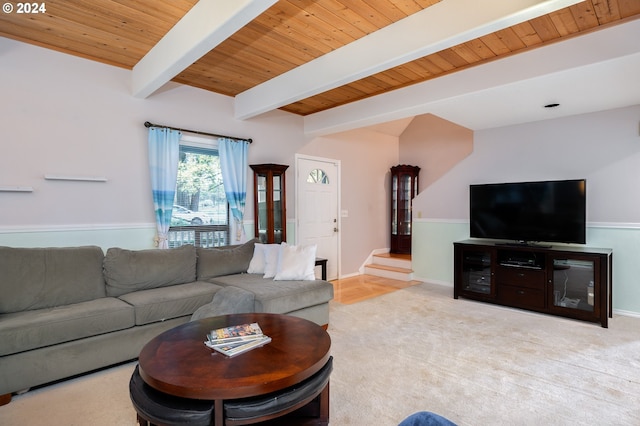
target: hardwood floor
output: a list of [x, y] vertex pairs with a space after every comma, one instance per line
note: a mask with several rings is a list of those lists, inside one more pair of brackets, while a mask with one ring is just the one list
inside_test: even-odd
[[376, 256], [388, 258], [404, 259], [405, 260], [411, 261], [413, 255], [409, 254], [389, 253], [379, 253], [381, 254], [376, 254]]
[[419, 281], [401, 281], [364, 274], [353, 277], [331, 281], [334, 287], [334, 301], [344, 304], [351, 304], [375, 297], [422, 283]]

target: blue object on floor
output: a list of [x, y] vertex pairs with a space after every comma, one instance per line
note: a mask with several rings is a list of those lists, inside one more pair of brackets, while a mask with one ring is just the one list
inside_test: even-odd
[[426, 411], [422, 411], [413, 414], [401, 422], [398, 426], [456, 426], [454, 423], [443, 417], [434, 413]]

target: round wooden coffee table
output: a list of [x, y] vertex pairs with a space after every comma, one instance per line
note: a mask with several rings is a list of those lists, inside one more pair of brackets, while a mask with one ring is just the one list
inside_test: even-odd
[[[139, 356], [140, 375], [147, 384], [161, 392], [181, 397], [215, 401], [214, 414], [214, 425], [224, 425], [223, 401], [263, 395], [285, 389], [301, 382], [317, 373], [329, 361], [331, 341], [327, 332], [321, 327], [310, 321], [292, 316], [260, 313], [249, 313], [207, 318], [187, 323], [158, 335], [144, 346]], [[214, 329], [257, 321], [265, 334], [273, 339], [266, 345], [233, 357], [228, 357], [205, 346], [206, 334]]]

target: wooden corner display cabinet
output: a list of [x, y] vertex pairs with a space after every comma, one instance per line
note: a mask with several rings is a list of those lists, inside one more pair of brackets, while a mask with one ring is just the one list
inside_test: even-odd
[[404, 165], [399, 165], [391, 168], [391, 226], [390, 249], [390, 253], [411, 254], [412, 199], [418, 194], [418, 177], [420, 168], [416, 166]]
[[260, 239], [261, 243], [271, 244], [276, 243], [286, 242], [286, 194], [285, 175], [288, 165], [268, 164], [249, 165], [254, 172], [254, 204], [255, 226], [255, 237]]
[[598, 323], [603, 327], [608, 327], [608, 318], [612, 317], [612, 250], [586, 247], [551, 247], [508, 245], [482, 240], [467, 240], [454, 243], [454, 299], [461, 297], [544, 313]]

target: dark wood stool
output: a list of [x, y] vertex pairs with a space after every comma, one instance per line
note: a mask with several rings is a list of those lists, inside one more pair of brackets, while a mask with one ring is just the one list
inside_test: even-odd
[[[297, 425], [327, 426], [329, 421], [329, 377], [332, 366], [330, 351], [331, 340], [326, 330], [311, 321], [293, 316], [264, 313], [246, 313], [204, 318], [186, 323], [160, 334], [147, 343], [141, 351], [139, 358], [139, 373], [141, 378], [155, 390], [181, 398], [213, 401], [213, 426], [223, 426], [258, 424], [282, 426], [286, 424]], [[229, 326], [258, 322], [264, 333], [273, 339], [270, 343], [238, 356], [230, 358], [207, 349], [202, 342], [211, 330]]]
[[[287, 424], [308, 425], [328, 425], [329, 419], [329, 381], [333, 366], [333, 357], [330, 357], [324, 367], [313, 376], [298, 384], [285, 389], [261, 396], [225, 401], [224, 406], [225, 425], [245, 425], [263, 422], [274, 419], [275, 424]], [[279, 417], [289, 413], [293, 415], [287, 419]], [[302, 418], [294, 414], [304, 411]]]
[[157, 391], [145, 383], [139, 373], [139, 366], [136, 367], [131, 377], [129, 387], [131, 400], [137, 413], [138, 423], [142, 426], [168, 426], [187, 425], [210, 426], [213, 422], [214, 401], [209, 401], [183, 398], [170, 395]]

